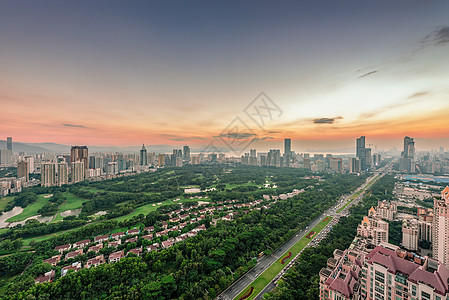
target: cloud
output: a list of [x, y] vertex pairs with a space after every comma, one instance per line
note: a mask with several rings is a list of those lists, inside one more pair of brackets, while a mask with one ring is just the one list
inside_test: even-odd
[[60, 125], [63, 125], [61, 126], [70, 127], [85, 128], [89, 128], [83, 125], [73, 124], [65, 123], [64, 123]]
[[421, 100], [419, 98], [432, 94], [428, 91], [421, 91], [413, 94], [409, 96], [403, 101], [399, 103], [388, 105], [380, 108], [371, 112], [365, 113], [360, 115], [360, 118], [366, 119], [367, 118], [371, 118], [394, 109], [406, 106], [419, 101]]
[[332, 124], [338, 119], [342, 119], [342, 118], [340, 115], [339, 117], [329, 118], [322, 118], [314, 119], [313, 122], [315, 124]]
[[435, 30], [430, 34], [423, 39], [422, 43], [426, 45], [442, 45], [448, 43], [449, 43], [449, 26], [441, 26]]
[[229, 132], [227, 133], [223, 133], [217, 136], [217, 137], [221, 138], [236, 139], [246, 139], [257, 136], [253, 133], [241, 132], [242, 133], [234, 132]]
[[373, 70], [375, 71], [371, 71], [360, 76], [359, 75], [359, 79], [363, 78], [364, 77], [371, 75], [378, 72], [377, 70]]
[[430, 92], [426, 91], [422, 91], [424, 92], [418, 92], [411, 95], [407, 97], [407, 99], [411, 99], [418, 98], [424, 96], [426, 96], [430, 94]]
[[159, 134], [159, 136], [166, 138], [169, 140], [176, 141], [181, 141], [198, 140], [202, 140], [206, 139], [204, 137], [194, 136], [185, 136], [170, 134]]
[[264, 137], [258, 138], [260, 137], [255, 137], [251, 140], [254, 141], [262, 141], [274, 139], [274, 137], [268, 136]]

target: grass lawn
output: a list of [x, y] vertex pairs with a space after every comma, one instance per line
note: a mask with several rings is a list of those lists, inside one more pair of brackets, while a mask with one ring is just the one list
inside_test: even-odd
[[5, 197], [0, 199], [0, 211], [3, 211], [6, 206], [10, 201], [14, 199], [14, 196], [10, 197]]
[[[163, 205], [158, 205], [155, 203], [152, 203], [138, 207], [132, 212], [126, 215], [115, 218], [114, 220], [119, 221], [123, 221], [131, 218], [140, 214], [142, 214], [146, 216], [149, 212], [154, 211], [159, 207], [164, 205], [181, 203], [185, 202], [194, 201], [201, 201], [208, 202], [211, 200], [208, 198], [204, 199], [204, 198], [199, 199], [195, 198], [193, 199], [180, 197], [180, 201], [173, 201], [173, 199], [171, 199], [160, 202]], [[156, 204], [154, 207], [152, 204]]]
[[5, 221], [10, 222], [15, 222], [22, 221], [30, 217], [38, 215], [37, 211], [41, 208], [48, 202], [49, 198], [44, 198], [44, 195], [38, 195], [38, 199], [34, 202], [25, 207], [22, 213], [18, 215], [12, 217]]
[[[274, 278], [307, 244], [312, 240], [304, 236], [294, 245], [288, 250], [274, 263], [266, 270], [249, 286], [243, 291], [234, 299], [238, 299], [248, 292], [251, 287], [254, 287], [254, 290], [250, 297], [246, 299], [254, 299]], [[325, 222], [323, 218], [323, 220], [308, 232], [314, 231], [315, 233], [312, 238], [318, 234], [332, 219], [330, 216]], [[288, 251], [292, 253], [290, 257], [284, 260], [284, 264], [281, 263], [282, 259], [288, 254]]]
[[63, 195], [65, 196], [66, 200], [60, 205], [59, 210], [61, 212], [69, 210], [77, 209], [82, 207], [82, 203], [88, 201], [88, 200], [81, 198], [69, 192], [64, 192]]

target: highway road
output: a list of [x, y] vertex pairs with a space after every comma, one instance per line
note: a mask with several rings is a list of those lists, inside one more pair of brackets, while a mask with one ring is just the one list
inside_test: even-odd
[[[361, 189], [365, 188], [369, 182], [380, 173], [374, 173], [374, 175], [370, 176], [363, 184], [352, 193], [339, 200], [337, 204], [325, 211], [318, 217], [311, 222], [307, 227], [297, 232], [292, 238], [277, 249], [269, 256], [264, 256], [259, 259], [255, 267], [248, 272], [214, 299], [221, 300], [231, 300], [238, 296], [242, 291], [249, 287], [252, 282], [275, 262], [289, 249], [310, 231], [310, 229], [317, 225], [322, 220], [327, 216], [333, 216], [337, 215], [337, 210], [341, 207], [345, 205], [349, 198], [359, 191]], [[361, 195], [351, 202], [339, 215], [343, 215], [347, 213], [347, 208], [357, 203], [361, 200]], [[269, 282], [271, 283], [264, 288], [264, 292], [268, 292], [275, 287], [274, 282]], [[257, 299], [259, 299], [263, 294], [262, 292]]]

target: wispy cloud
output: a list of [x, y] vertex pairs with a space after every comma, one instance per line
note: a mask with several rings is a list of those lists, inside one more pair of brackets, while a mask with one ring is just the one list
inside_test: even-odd
[[340, 116], [339, 117], [329, 118], [322, 118], [314, 119], [313, 122], [315, 124], [334, 124], [335, 120], [344, 118]]
[[427, 36], [422, 40], [422, 44], [429, 46], [434, 45], [440, 45], [444, 44], [449, 43], [449, 26], [441, 26], [435, 30], [430, 34]]
[[243, 132], [237, 133], [239, 132], [230, 132], [226, 133], [223, 133], [217, 136], [219, 138], [237, 139], [247, 139], [256, 136], [256, 134], [252, 133]]
[[360, 76], [359, 75], [359, 79], [363, 78], [376, 73], [379, 71], [375, 70], [373, 71], [371, 71]]
[[274, 139], [274, 137], [268, 136], [264, 137], [255, 137], [251, 140], [254, 141], [261, 141], [270, 140]]
[[64, 123], [60, 125], [63, 125], [61, 126], [69, 127], [84, 128], [89, 128], [83, 125], [75, 124]]
[[399, 108], [421, 100], [420, 98], [431, 94], [429, 91], [421, 91], [413, 94], [409, 96], [403, 101], [399, 103], [389, 105], [385, 106], [373, 111], [365, 113], [359, 116], [363, 119], [370, 118], [380, 115], [393, 109]]

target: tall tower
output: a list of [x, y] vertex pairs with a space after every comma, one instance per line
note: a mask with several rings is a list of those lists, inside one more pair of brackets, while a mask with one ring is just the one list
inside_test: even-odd
[[68, 166], [66, 162], [60, 162], [62, 163], [58, 163], [58, 185], [61, 186], [67, 184], [68, 184]]
[[447, 186], [442, 192], [441, 199], [434, 198], [434, 208], [433, 231], [432, 243], [433, 247], [433, 257], [439, 260], [447, 267], [449, 267], [449, 187]]
[[284, 153], [285, 165], [286, 167], [290, 166], [290, 162], [292, 158], [291, 153], [291, 138], [290, 140], [289, 138], [284, 140]]
[[190, 147], [188, 146], [183, 146], [183, 154], [184, 158], [183, 156], [184, 161], [190, 162], [189, 161], [191, 160], [190, 155], [191, 157], [190, 151]]
[[365, 140], [365, 136], [361, 136], [361, 137], [357, 139], [356, 144], [356, 156], [360, 161], [360, 167], [361, 171], [367, 170], [366, 169], [366, 157]]
[[89, 165], [89, 159], [88, 150], [87, 146], [72, 146], [71, 149], [71, 163], [76, 162], [83, 162], [84, 170], [87, 170]]
[[47, 163], [42, 163], [41, 168], [41, 186], [48, 187], [57, 185], [56, 184], [56, 178], [55, 165], [54, 163], [46, 162]]
[[12, 137], [7, 137], [7, 150], [8, 150], [12, 151], [13, 149]]
[[404, 172], [414, 172], [415, 170], [414, 164], [415, 148], [415, 144], [414, 139], [407, 136], [404, 139], [404, 149], [401, 154], [400, 163], [400, 170]]
[[20, 161], [18, 162], [17, 171], [17, 178], [25, 178], [27, 182], [28, 180], [29, 182], [29, 163], [26, 161]]
[[78, 161], [76, 162], [72, 162], [71, 165], [71, 182], [74, 183], [80, 182], [84, 180], [84, 176], [85, 172], [84, 173], [85, 167], [84, 169], [84, 164], [82, 161]]
[[148, 165], [147, 156], [147, 151], [143, 143], [142, 149], [140, 151], [140, 164], [141, 166], [145, 166]]

